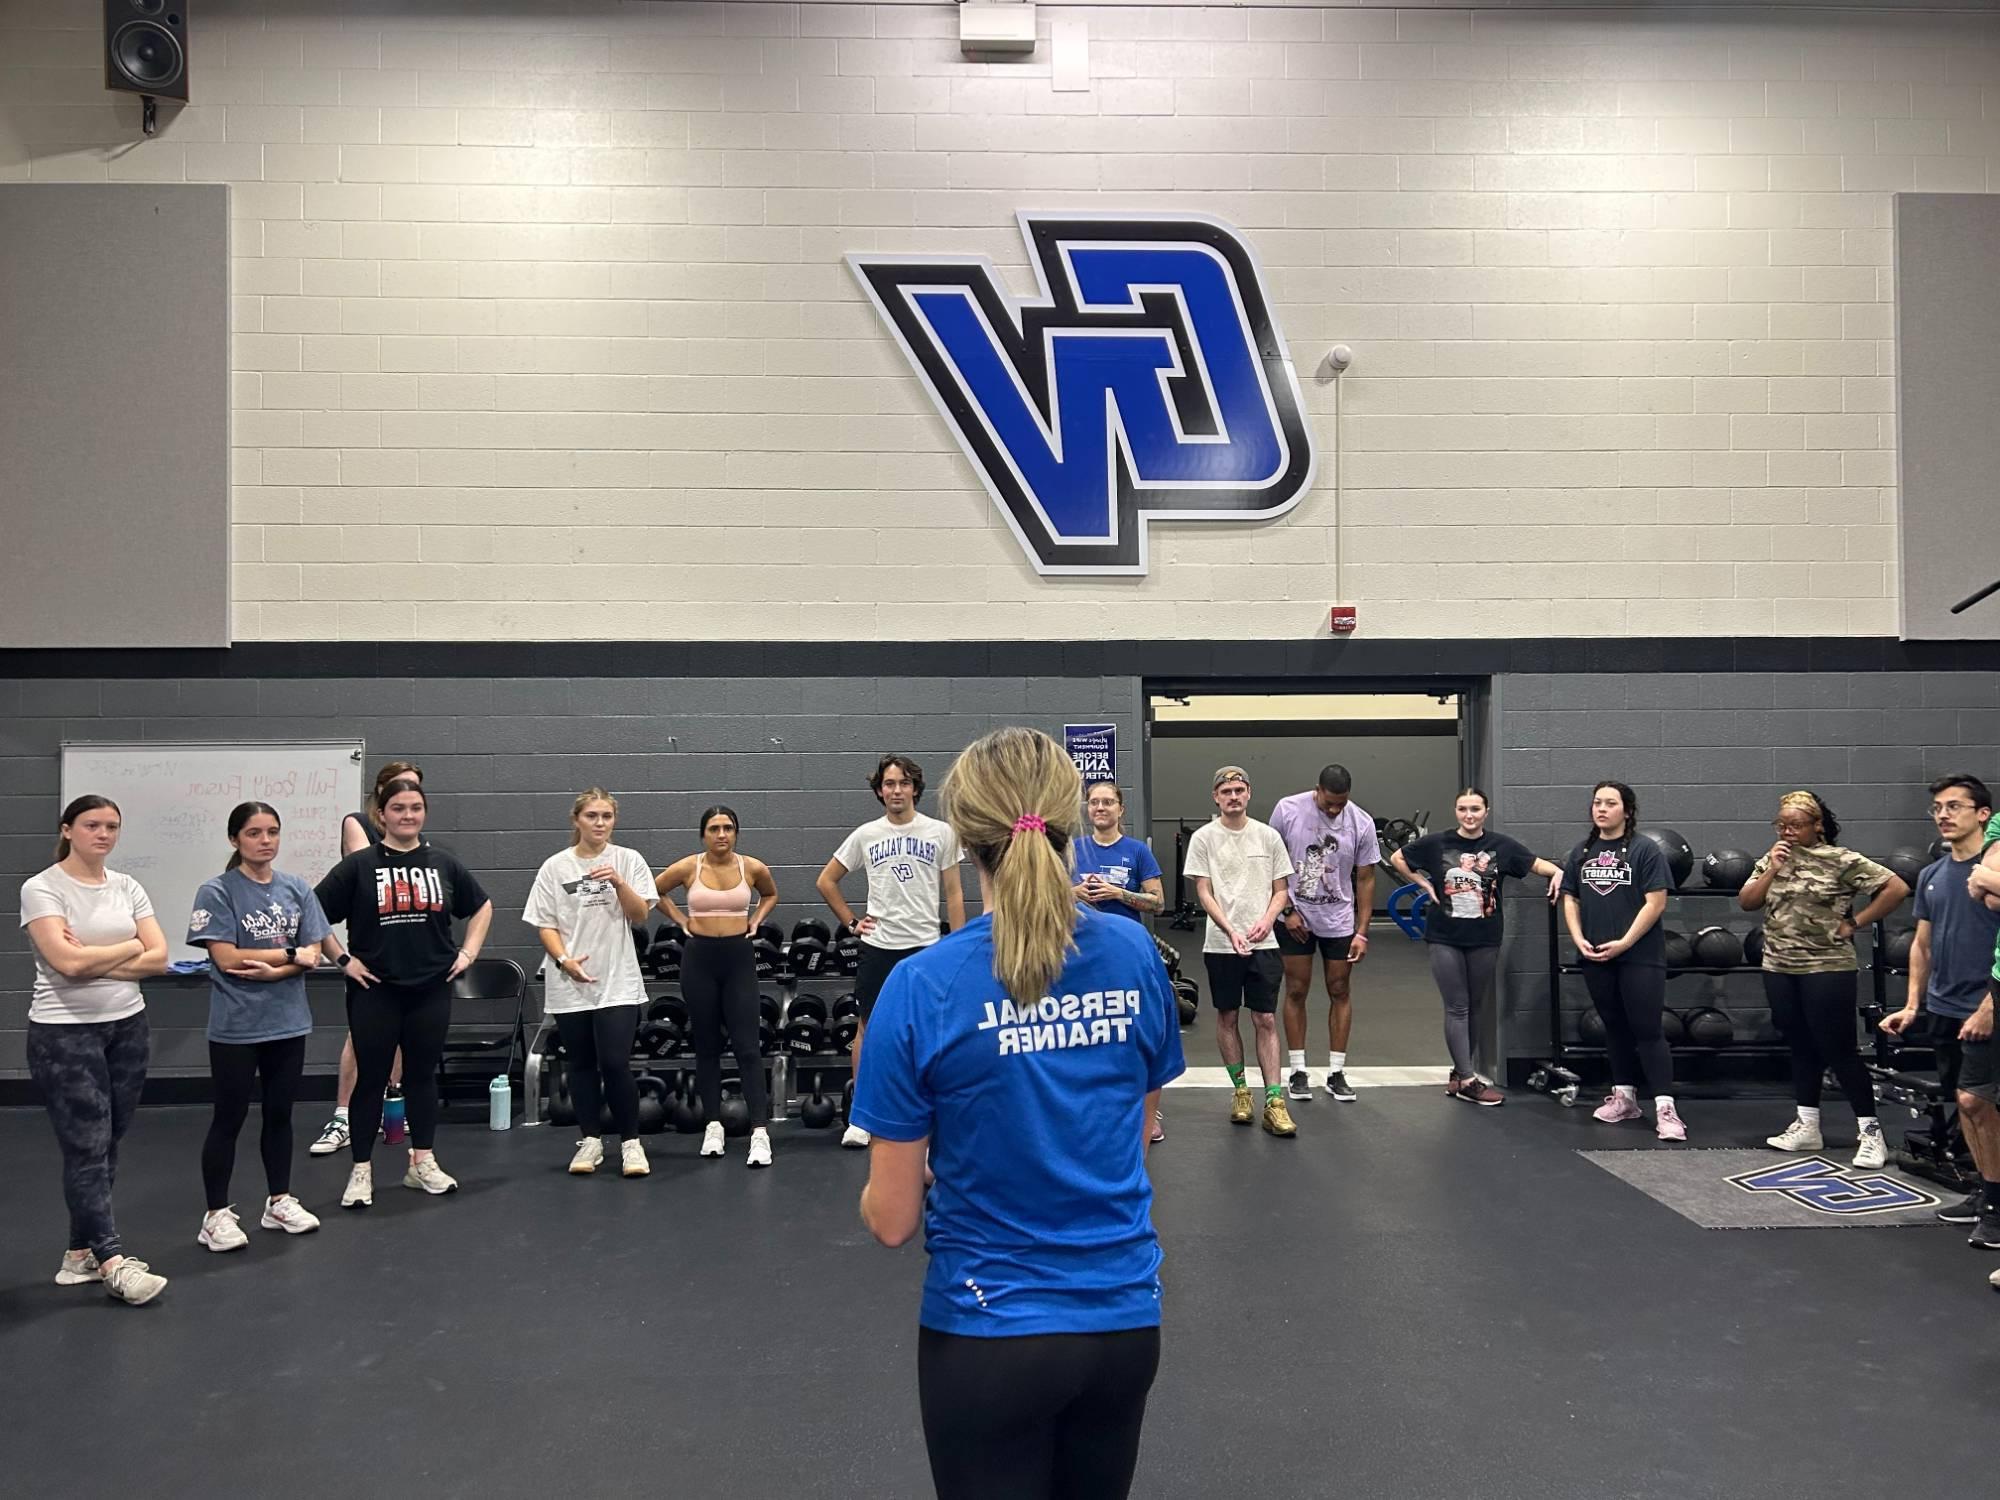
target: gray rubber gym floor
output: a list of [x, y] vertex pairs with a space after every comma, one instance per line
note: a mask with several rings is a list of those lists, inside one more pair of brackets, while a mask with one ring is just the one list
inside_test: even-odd
[[[566, 1177], [567, 1133], [447, 1126], [439, 1150], [465, 1191], [440, 1200], [401, 1190], [383, 1152], [376, 1209], [347, 1215], [332, 1207], [344, 1167], [302, 1158], [297, 1186], [327, 1227], [295, 1241], [248, 1227], [250, 1249], [222, 1257], [198, 1249], [200, 1109], [145, 1111], [123, 1149], [118, 1200], [127, 1244], [174, 1280], [159, 1304], [137, 1311], [50, 1281], [64, 1242], [56, 1150], [39, 1111], [0, 1111], [7, 1216], [0, 1230], [0, 1407], [7, 1415], [7, 1494], [590, 1497], [643, 1491], [680, 1496], [897, 1497], [929, 1494], [915, 1403], [913, 1332], [923, 1256], [873, 1246], [854, 1218], [863, 1161], [823, 1134], [782, 1127], [773, 1171], [694, 1159], [694, 1137], [658, 1137], [650, 1180]], [[1703, 1231], [1574, 1153], [1649, 1138], [1522, 1095], [1503, 1110], [1473, 1110], [1420, 1087], [1300, 1106], [1301, 1135], [1288, 1143], [1228, 1125], [1220, 1092], [1170, 1093], [1169, 1138], [1153, 1157], [1169, 1288], [1165, 1348], [1134, 1494], [1153, 1498], [1269, 1494], [1417, 1497], [1711, 1497], [1982, 1493], [1991, 1472], [2000, 1304], [1961, 1229]], [[1703, 1103], [1687, 1109], [1700, 1144], [1749, 1144], [1778, 1122], [1783, 1106]], [[237, 1169], [240, 1198], [257, 1193], [253, 1119]], [[1852, 1126], [1829, 1111], [1829, 1137], [1845, 1142]]]

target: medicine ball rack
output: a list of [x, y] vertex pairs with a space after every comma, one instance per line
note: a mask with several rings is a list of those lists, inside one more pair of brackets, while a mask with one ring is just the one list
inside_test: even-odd
[[[1572, 1064], [1608, 1058], [1608, 1047], [1566, 1039], [1562, 1001], [1562, 977], [1568, 975], [1580, 976], [1586, 971], [1583, 961], [1563, 962], [1561, 946], [1568, 933], [1558, 903], [1549, 905], [1547, 943], [1550, 1056], [1530, 1063], [1525, 1081], [1528, 1089], [1546, 1093], [1568, 1108], [1580, 1102], [1585, 1079]], [[1789, 1056], [1789, 1049], [1781, 1042], [1731, 1042], [1721, 1045], [1705, 1045], [1683, 1041], [1669, 1044], [1674, 1054], [1710, 1058], [1726, 1054], [1737, 1058]], [[1692, 965], [1667, 967], [1668, 980], [1690, 975], [1715, 976], [1762, 974], [1761, 966], [1745, 965], [1722, 967]], [[1680, 899], [1725, 899], [1734, 904], [1738, 893], [1727, 889], [1670, 888], [1668, 913], [1672, 913]]]

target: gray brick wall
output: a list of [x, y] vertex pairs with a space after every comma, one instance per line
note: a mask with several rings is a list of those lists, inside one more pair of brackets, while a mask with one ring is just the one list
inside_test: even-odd
[[[1924, 848], [1936, 837], [1926, 815], [1928, 780], [1962, 770], [2000, 786], [2000, 678], [1991, 672], [1750, 673], [1510, 674], [1494, 679], [1495, 824], [1549, 858], [1561, 861], [1587, 826], [1588, 789], [1601, 777], [1627, 781], [1640, 795], [1641, 825], [1673, 827], [1701, 854], [1727, 846], [1758, 852], [1770, 846], [1777, 796], [1799, 786], [1825, 795], [1842, 822], [1842, 843], [1878, 857], [1903, 844]], [[1505, 1057], [1540, 1056], [1547, 1050], [1546, 916], [1542, 904], [1517, 889], [1509, 908], [1509, 939], [1502, 979], [1501, 1043]], [[1670, 983], [1669, 1006], [1720, 1002], [1765, 1038], [1772, 1034], [1752, 975], [1723, 981], [1687, 977]], [[1742, 928], [1754, 922], [1721, 898], [1695, 898], [1670, 903], [1668, 924], [1692, 930], [1712, 922]], [[1564, 993], [1566, 1013], [1585, 1007], [1581, 983], [1568, 981]]]
[[[59, 804], [59, 744], [66, 739], [237, 739], [365, 737], [370, 767], [392, 756], [421, 761], [433, 792], [430, 831], [479, 873], [497, 902], [491, 951], [532, 963], [540, 949], [519, 917], [534, 870], [565, 841], [570, 800], [584, 786], [602, 784], [621, 798], [619, 838], [659, 866], [697, 847], [695, 820], [710, 802], [727, 802], [744, 821], [743, 848], [774, 866], [781, 924], [824, 913], [811, 882], [846, 832], [880, 810], [864, 783], [879, 754], [894, 749], [917, 757], [931, 782], [925, 809], [959, 748], [996, 725], [1020, 721], [1057, 734], [1066, 720], [1119, 723], [1123, 766], [1138, 806], [1140, 690], [1132, 677], [842, 677], [723, 679], [564, 678], [188, 679], [83, 681], [0, 679], [0, 1078], [20, 1076], [30, 968], [18, 922], [20, 882], [49, 862]], [[151, 987], [156, 1074], [206, 1073], [204, 984], [166, 981]], [[339, 985], [316, 982], [312, 1067], [333, 1066], [341, 1040]]]

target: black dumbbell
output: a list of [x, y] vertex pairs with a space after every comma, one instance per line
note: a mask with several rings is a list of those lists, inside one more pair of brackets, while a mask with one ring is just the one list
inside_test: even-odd
[[833, 932], [824, 921], [814, 918], [808, 918], [795, 923], [790, 936], [793, 943], [810, 938], [830, 948], [833, 942]]
[[836, 998], [830, 1007], [829, 1019], [836, 1021], [849, 1017], [859, 1020], [861, 1013], [861, 1007], [856, 997], [850, 993]]
[[788, 1022], [783, 1031], [785, 1049], [795, 1055], [812, 1055], [824, 1052], [826, 1047], [826, 1034], [823, 1026], [820, 1022], [809, 1017], [799, 1017]]
[[786, 953], [786, 962], [791, 973], [797, 978], [815, 978], [826, 972], [831, 958], [831, 951], [825, 942], [814, 936], [794, 937]]
[[856, 1039], [861, 1029], [858, 1015], [849, 1015], [836, 1018], [829, 1025], [826, 1032], [830, 1050], [836, 1053], [845, 1054], [851, 1053]]
[[753, 940], [752, 947], [755, 976], [759, 981], [779, 979], [785, 967], [784, 954], [778, 945], [761, 936]]
[[823, 1026], [831, 1018], [828, 1004], [820, 997], [807, 992], [793, 996], [786, 1008], [785, 1016], [788, 1023], [800, 1019], [812, 1019]]

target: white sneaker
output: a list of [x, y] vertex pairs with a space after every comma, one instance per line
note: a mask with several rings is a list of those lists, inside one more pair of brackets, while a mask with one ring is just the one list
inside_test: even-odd
[[294, 1195], [286, 1194], [268, 1201], [260, 1218], [260, 1227], [267, 1230], [281, 1230], [293, 1235], [313, 1232], [320, 1228], [320, 1219], [304, 1207]]
[[103, 1278], [102, 1270], [93, 1252], [87, 1250], [79, 1252], [66, 1252], [58, 1272], [54, 1279], [57, 1285], [67, 1286], [101, 1282]]
[[198, 1236], [198, 1243], [215, 1252], [225, 1252], [244, 1248], [248, 1243], [248, 1236], [241, 1230], [239, 1218], [231, 1206], [205, 1213], [203, 1224]]
[[567, 1170], [571, 1175], [592, 1175], [605, 1158], [601, 1138], [593, 1136], [582, 1139], [579, 1143]]
[[1873, 1130], [1864, 1130], [1859, 1135], [1856, 1153], [1852, 1160], [1852, 1166], [1859, 1168], [1881, 1168], [1887, 1164], [1886, 1140], [1883, 1132], [1878, 1128]]
[[403, 1181], [404, 1186], [420, 1190], [433, 1195], [440, 1195], [455, 1192], [458, 1187], [458, 1182], [441, 1168], [433, 1154], [418, 1158], [413, 1155]]
[[706, 1126], [698, 1155], [702, 1157], [722, 1157], [725, 1149], [725, 1132], [720, 1122], [711, 1122]]
[[650, 1165], [642, 1142], [636, 1139], [621, 1142], [621, 1175], [627, 1178], [643, 1177], [650, 1174]]
[[1794, 1152], [1818, 1151], [1823, 1149], [1823, 1140], [1820, 1130], [1795, 1117], [1780, 1135], [1767, 1138], [1766, 1144], [1779, 1151]]
[[865, 1130], [850, 1124], [845, 1130], [839, 1143], [842, 1147], [852, 1149], [865, 1149], [871, 1144], [872, 1136]]
[[343, 1209], [355, 1209], [371, 1207], [373, 1199], [372, 1163], [357, 1163], [352, 1166], [348, 1182], [342, 1194], [340, 1205]]
[[127, 1255], [122, 1258], [116, 1268], [102, 1278], [107, 1293], [115, 1299], [136, 1306], [150, 1302], [168, 1285], [167, 1278], [151, 1273], [148, 1264]]
[[772, 1162], [772, 1151], [768, 1130], [763, 1127], [757, 1127], [752, 1132], [746, 1162], [749, 1167], [754, 1168], [768, 1167]]
[[309, 1147], [309, 1155], [320, 1156], [334, 1154], [348, 1147], [351, 1141], [350, 1126], [345, 1116], [336, 1116], [327, 1122], [318, 1136]]

